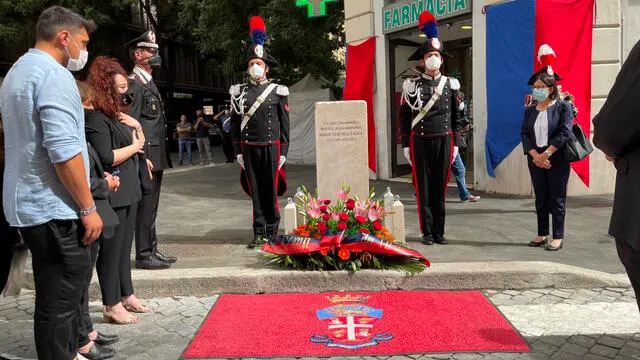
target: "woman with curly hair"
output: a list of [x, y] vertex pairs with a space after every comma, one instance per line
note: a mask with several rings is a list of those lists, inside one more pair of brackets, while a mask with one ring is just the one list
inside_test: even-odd
[[135, 324], [141, 319], [130, 312], [143, 313], [151, 310], [142, 304], [135, 296], [132, 282], [130, 256], [134, 234], [138, 201], [141, 199], [142, 193], [139, 176], [140, 166], [146, 167], [146, 159], [141, 155], [145, 141], [143, 132], [139, 124], [125, 114], [127, 110], [124, 99], [128, 86], [127, 74], [117, 60], [101, 56], [93, 61], [87, 79], [94, 91], [92, 104], [94, 109], [86, 111], [85, 120], [86, 138], [98, 154], [105, 171], [120, 177], [120, 185], [117, 191], [110, 194], [109, 200], [118, 217], [119, 223], [112, 238], [101, 242], [96, 266], [102, 294], [103, 303], [105, 307], [103, 315], [105, 321], [120, 324]]

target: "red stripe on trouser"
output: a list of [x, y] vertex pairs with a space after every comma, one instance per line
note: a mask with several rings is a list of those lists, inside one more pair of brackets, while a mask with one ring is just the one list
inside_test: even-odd
[[[280, 167], [279, 169], [280, 163], [280, 141], [276, 141], [277, 149], [277, 153], [276, 168], [274, 184], [275, 192], [275, 203], [276, 211], [279, 215], [279, 206], [278, 191], [279, 173]], [[274, 230], [277, 232], [277, 229]]]
[[416, 194], [417, 206], [418, 217], [420, 229], [422, 234], [424, 235], [422, 224], [421, 210], [420, 195], [417, 178], [415, 158], [414, 155], [415, 151], [414, 138], [414, 134], [412, 131], [410, 138], [410, 150], [411, 164], [413, 181], [414, 189]]
[[444, 205], [446, 208], [446, 199], [448, 188], [448, 184], [450, 180], [452, 163], [454, 158], [453, 159], [454, 154], [455, 138], [452, 132], [450, 135], [451, 139], [451, 143], [450, 148], [451, 152], [450, 153], [450, 159], [449, 159], [447, 175], [444, 187], [444, 194], [445, 200]]

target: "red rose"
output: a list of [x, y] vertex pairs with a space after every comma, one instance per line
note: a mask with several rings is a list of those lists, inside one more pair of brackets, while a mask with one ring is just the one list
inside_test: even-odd
[[345, 223], [340, 223], [336, 225], [336, 226], [339, 231], [342, 231], [346, 230], [347, 226]]
[[344, 206], [349, 210], [353, 210], [355, 208], [355, 204], [353, 203], [348, 203]]
[[339, 215], [339, 219], [344, 222], [350, 221], [349, 220], [349, 215], [345, 214], [346, 213], [342, 213]]
[[329, 221], [331, 217], [331, 215], [329, 214], [325, 214], [324, 213], [323, 218], [325, 221]]
[[345, 202], [347, 203], [355, 204], [355, 199], [349, 198], [351, 199], [349, 199]]
[[379, 221], [375, 221], [373, 224], [373, 226], [376, 231], [380, 231], [383, 227], [383, 226]]
[[318, 230], [321, 234], [325, 234], [327, 230], [327, 226], [326, 223], [322, 222], [319, 222], [317, 226]]
[[363, 224], [367, 221], [366, 218], [365, 218], [361, 216], [356, 216], [355, 219], [358, 223]]
[[363, 228], [359, 230], [360, 233], [365, 234], [370, 234], [369, 230], [365, 228]]
[[331, 201], [332, 200], [325, 200], [324, 203], [324, 205], [330, 205]]
[[324, 205], [320, 207], [320, 211], [322, 212], [326, 212], [328, 208], [328, 207]]

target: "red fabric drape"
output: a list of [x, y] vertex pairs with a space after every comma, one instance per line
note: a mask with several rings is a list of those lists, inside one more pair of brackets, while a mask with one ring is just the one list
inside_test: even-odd
[[[592, 31], [594, 8], [594, 0], [536, 0], [535, 56], [541, 44], [547, 44], [551, 46], [556, 54], [556, 61], [551, 67], [564, 79], [558, 83], [562, 86], [562, 90], [571, 93], [575, 98], [575, 104], [579, 111], [577, 119], [586, 135], [590, 139], [591, 117], [591, 74], [592, 52]], [[572, 167], [583, 182], [588, 186], [590, 180], [589, 157], [581, 161], [573, 163]], [[535, 62], [536, 66], [535, 71], [539, 70], [541, 67], [536, 58]]]
[[361, 100], [366, 101], [367, 105], [368, 143], [368, 164], [371, 171], [376, 172], [376, 136], [374, 116], [373, 90], [374, 86], [375, 56], [375, 36], [358, 45], [348, 45], [347, 49], [346, 72], [346, 81], [343, 96], [343, 100]]

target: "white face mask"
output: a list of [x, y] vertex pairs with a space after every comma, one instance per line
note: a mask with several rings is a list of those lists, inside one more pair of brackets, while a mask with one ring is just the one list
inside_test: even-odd
[[432, 55], [432, 56], [426, 59], [425, 62], [425, 66], [427, 69], [432, 71], [439, 70], [442, 64], [442, 62], [441, 58], [435, 55]]
[[249, 72], [250, 76], [256, 81], [261, 80], [265, 73], [265, 68], [257, 64], [255, 64], [250, 68]]
[[88, 59], [88, 51], [79, 48], [79, 47], [75, 41], [72, 37], [70, 37], [73, 42], [79, 50], [79, 59], [73, 59], [70, 54], [67, 47], [65, 47], [65, 50], [69, 56], [69, 60], [67, 65], [67, 69], [71, 71], [78, 71], [82, 70], [87, 63]]

